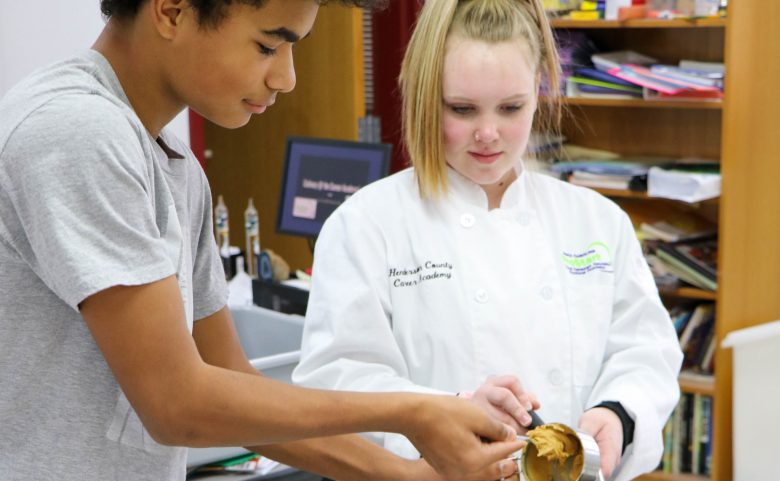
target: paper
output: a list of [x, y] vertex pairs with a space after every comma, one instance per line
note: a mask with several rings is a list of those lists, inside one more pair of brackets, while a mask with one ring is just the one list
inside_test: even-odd
[[721, 190], [721, 174], [687, 172], [668, 170], [658, 167], [651, 167], [648, 174], [648, 196], [665, 198], [678, 200], [690, 203], [698, 202], [719, 197]]

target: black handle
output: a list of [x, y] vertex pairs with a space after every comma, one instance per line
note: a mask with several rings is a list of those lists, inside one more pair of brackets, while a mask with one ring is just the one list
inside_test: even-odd
[[526, 428], [530, 430], [536, 428], [545, 424], [544, 422], [534, 410], [528, 411], [529, 416], [530, 414], [531, 420], [531, 424]]

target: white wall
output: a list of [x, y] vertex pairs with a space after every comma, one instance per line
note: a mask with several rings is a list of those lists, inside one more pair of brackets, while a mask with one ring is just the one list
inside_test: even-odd
[[[0, 0], [0, 98], [12, 86], [29, 73], [38, 68], [64, 58], [80, 50], [89, 48], [102, 30], [104, 24], [99, 7], [99, 0]], [[189, 122], [186, 110], [171, 122], [171, 126], [179, 137], [189, 144]]]

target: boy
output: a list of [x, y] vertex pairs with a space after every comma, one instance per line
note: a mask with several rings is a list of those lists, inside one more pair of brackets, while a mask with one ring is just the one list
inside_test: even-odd
[[[186, 447], [245, 445], [281, 461], [342, 479], [435, 479], [427, 464], [405, 462], [347, 432], [384, 431], [406, 434], [434, 469], [445, 475], [496, 479], [513, 469], [503, 458], [520, 447], [511, 429], [491, 419], [467, 402], [444, 396], [339, 393], [296, 388], [256, 375], [242, 352], [226, 304], [226, 289], [212, 234], [211, 199], [206, 180], [188, 148], [162, 128], [186, 105], [220, 126], [237, 128], [274, 103], [277, 94], [291, 91], [295, 84], [292, 45], [310, 31], [319, 6], [315, 0], [102, 0], [101, 9], [110, 20], [90, 51], [38, 72], [14, 88], [0, 103], [0, 427], [0, 472], [12, 479], [184, 479]], [[479, 437], [502, 442], [482, 444]], [[271, 445], [314, 437], [319, 439]]]

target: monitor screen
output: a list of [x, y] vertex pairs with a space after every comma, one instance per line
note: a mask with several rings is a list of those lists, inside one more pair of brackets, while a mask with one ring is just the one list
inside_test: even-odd
[[318, 235], [323, 223], [337, 207], [360, 188], [387, 175], [389, 166], [391, 148], [389, 144], [366, 143], [314, 138], [290, 137], [287, 142], [285, 166], [277, 228], [277, 232], [314, 238]]

